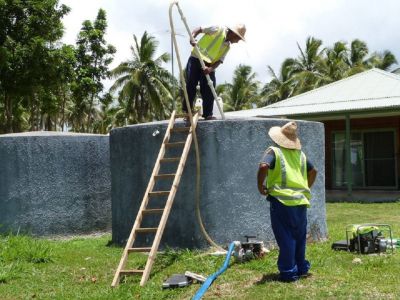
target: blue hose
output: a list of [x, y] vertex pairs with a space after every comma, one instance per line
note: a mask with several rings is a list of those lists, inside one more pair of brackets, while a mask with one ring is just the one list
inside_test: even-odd
[[222, 267], [215, 273], [209, 276], [200, 288], [192, 299], [193, 300], [197, 300], [201, 299], [204, 294], [216, 278], [225, 271], [228, 267], [228, 266], [232, 252], [234, 248], [234, 242], [232, 242], [229, 247], [228, 251], [226, 255], [225, 261]]

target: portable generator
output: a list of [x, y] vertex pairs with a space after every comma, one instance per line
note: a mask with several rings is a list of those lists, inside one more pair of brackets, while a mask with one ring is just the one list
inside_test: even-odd
[[[392, 236], [392, 231], [390, 225], [386, 224], [354, 224], [346, 226], [346, 240], [339, 241], [332, 243], [332, 249], [337, 250], [344, 250], [353, 252], [357, 252], [362, 254], [383, 253], [387, 251], [387, 249], [391, 249], [392, 254], [397, 242]], [[385, 238], [384, 233], [388, 233], [388, 238]]]

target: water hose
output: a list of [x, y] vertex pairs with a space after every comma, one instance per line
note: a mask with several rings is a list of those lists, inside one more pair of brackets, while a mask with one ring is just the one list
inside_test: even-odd
[[[175, 4], [181, 16], [183, 22], [192, 42], [195, 42], [182, 11], [181, 10], [177, 1], [172, 1], [169, 8], [169, 17], [171, 32], [172, 39], [178, 63], [180, 74], [180, 78], [181, 82], [189, 118], [192, 130], [194, 144], [195, 148], [196, 164], [196, 214], [201, 231], [208, 243], [215, 247], [224, 250], [212, 240], [205, 229], [202, 220], [200, 210], [200, 159], [198, 142], [195, 127], [193, 121], [193, 117], [191, 107], [188, 96], [186, 88], [186, 82], [184, 77], [182, 63], [181, 63], [179, 51], [176, 39], [174, 24], [173, 25], [172, 9]], [[199, 62], [202, 62], [204, 69], [204, 63], [201, 58]], [[213, 89], [215, 94], [215, 91], [212, 85], [212, 91]], [[198, 50], [197, 46], [194, 48]]]
[[236, 243], [232, 242], [229, 247], [223, 266], [215, 273], [209, 276], [200, 288], [192, 299], [193, 300], [197, 300], [201, 299], [204, 294], [218, 276], [222, 274], [228, 267], [232, 252]]

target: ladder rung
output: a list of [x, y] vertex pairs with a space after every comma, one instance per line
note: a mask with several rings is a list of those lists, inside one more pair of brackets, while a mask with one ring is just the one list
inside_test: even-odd
[[173, 132], [188, 132], [190, 129], [190, 127], [175, 127], [170, 130]]
[[139, 233], [152, 233], [156, 232], [158, 228], [136, 228], [136, 232]]
[[128, 252], [130, 253], [131, 252], [150, 252], [152, 248], [150, 247], [137, 247], [133, 248], [128, 248]]
[[153, 192], [149, 192], [148, 195], [151, 196], [164, 196], [169, 195], [170, 191], [155, 191]]
[[121, 270], [120, 273], [120, 275], [140, 275], [144, 273], [144, 270]]
[[181, 158], [179, 157], [175, 157], [171, 158], [164, 158], [160, 159], [160, 162], [173, 162], [180, 161]]
[[165, 147], [169, 148], [174, 147], [180, 147], [184, 146], [186, 142], [175, 142], [171, 143], [165, 143]]
[[174, 173], [170, 173], [172, 174], [159, 174], [154, 176], [154, 177], [157, 181], [159, 179], [174, 178], [176, 174]]
[[161, 208], [158, 209], [146, 209], [141, 212], [144, 214], [154, 214], [161, 213], [165, 210]]

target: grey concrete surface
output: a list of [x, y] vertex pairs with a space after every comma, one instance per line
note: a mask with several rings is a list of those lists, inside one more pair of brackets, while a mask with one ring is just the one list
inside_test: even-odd
[[40, 236], [53, 235], [79, 234], [102, 230], [107, 230], [111, 228], [111, 186], [109, 152], [109, 136], [101, 135], [44, 132], [31, 132], [27, 133], [0, 135], [0, 231], [4, 233], [11, 232], [22, 232]]
[[[275, 243], [270, 223], [268, 201], [258, 193], [256, 179], [258, 164], [264, 151], [272, 142], [267, 133], [270, 126], [282, 126], [288, 120], [278, 119], [265, 119], [254, 118], [249, 119], [199, 122], [197, 131], [201, 156], [201, 214], [206, 230], [214, 241], [223, 246], [234, 240], [244, 240], [244, 235], [255, 235], [267, 244]], [[156, 122], [115, 129], [111, 131], [110, 141], [112, 191], [112, 223], [113, 241], [117, 243], [125, 243], [133, 224], [156, 159], [168, 122]], [[191, 150], [167, 225], [161, 243], [161, 247], [202, 248], [209, 246], [200, 231], [195, 212], [195, 182], [196, 166], [193, 145]], [[303, 150], [318, 170], [318, 177], [312, 189], [313, 198], [311, 207], [308, 211], [308, 230], [311, 238], [318, 240], [326, 238], [327, 232], [325, 209], [325, 195], [324, 128], [322, 123], [303, 121], [298, 121]], [[163, 199], [151, 198], [150, 207], [161, 207]], [[136, 246], [143, 245], [152, 240], [149, 235], [138, 239]], [[170, 188], [171, 182], [157, 185], [155, 190], [166, 190]], [[147, 222], [147, 218], [141, 227], [155, 226], [157, 219]], [[176, 165], [172, 165], [160, 171], [163, 173], [173, 172]], [[176, 156], [175, 152], [166, 156]]]

